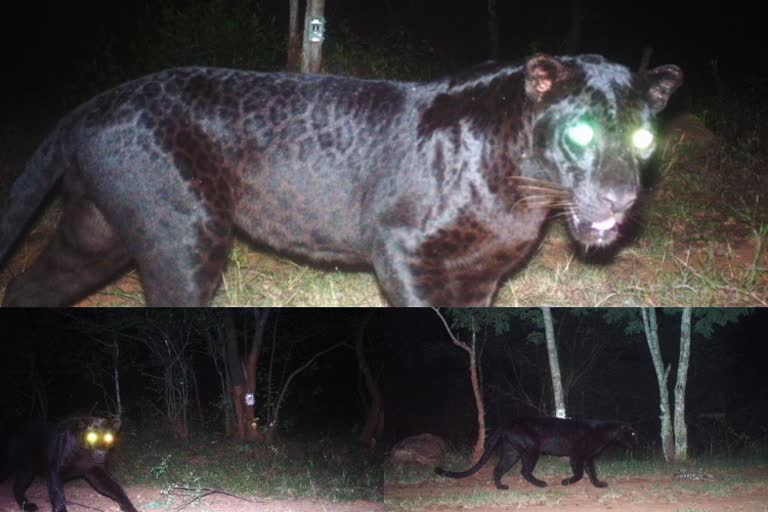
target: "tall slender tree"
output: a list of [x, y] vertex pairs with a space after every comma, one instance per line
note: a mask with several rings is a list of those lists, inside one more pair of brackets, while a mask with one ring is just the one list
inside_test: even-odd
[[[682, 311], [680, 347], [676, 380], [674, 390], [674, 426], [670, 405], [668, 381], [672, 366], [663, 364], [659, 339], [656, 311], [654, 308], [641, 308], [642, 327], [638, 327], [637, 316], [633, 310], [613, 310], [606, 313], [606, 317], [612, 322], [621, 321], [626, 322], [626, 334], [633, 334], [641, 330], [645, 335], [657, 380], [659, 395], [662, 451], [666, 461], [684, 461], [687, 457], [687, 428], [685, 418], [685, 395], [690, 355], [692, 332], [708, 340], [713, 335], [715, 327], [728, 324], [748, 313], [749, 309], [729, 308], [686, 308]], [[665, 309], [664, 313], [668, 315], [678, 314], [679, 309]]]
[[302, 73], [316, 73], [320, 72], [322, 64], [322, 50], [323, 40], [313, 40], [311, 26], [313, 19], [323, 18], [325, 11], [325, 0], [307, 0], [307, 5], [305, 11], [305, 18], [303, 44], [302, 50], [301, 69]]
[[566, 409], [563, 390], [560, 367], [555, 339], [553, 321], [551, 311], [549, 307], [541, 307], [542, 314], [545, 333], [550, 371], [555, 409], [555, 416], [558, 418], [566, 418]]
[[667, 384], [670, 371], [670, 365], [664, 366], [659, 343], [656, 313], [654, 308], [641, 308], [643, 327], [646, 339], [650, 352], [652, 361], [656, 376], [660, 402], [661, 439], [663, 456], [668, 461], [672, 460], [674, 456], [674, 444], [670, 411], [669, 396]]
[[299, 71], [300, 67], [301, 53], [301, 33], [299, 30], [299, 0], [289, 0], [289, 22], [287, 56], [287, 61], [286, 70], [294, 72]]
[[472, 461], [474, 463], [480, 459], [484, 450], [485, 440], [485, 411], [478, 373], [477, 356], [477, 324], [471, 310], [453, 310], [452, 315], [464, 316], [464, 323], [469, 325], [470, 337], [470, 341], [466, 342], [457, 338], [446, 319], [438, 308], [432, 308], [441, 321], [448, 335], [450, 340], [454, 345], [467, 352], [469, 360], [469, 366], [470, 380], [477, 410], [478, 434], [473, 452]]
[[365, 354], [365, 332], [373, 313], [370, 309], [361, 320], [355, 340], [355, 350], [358, 367], [363, 378], [364, 384], [370, 400], [367, 406], [366, 419], [360, 434], [360, 440], [367, 445], [373, 451], [384, 428], [384, 421], [383, 398], [381, 390], [370, 366]]
[[690, 355], [691, 343], [691, 308], [687, 307], [683, 309], [681, 321], [680, 347], [679, 360], [674, 395], [675, 408], [674, 413], [675, 457], [677, 461], [687, 460], [687, 430], [685, 418], [685, 395]]

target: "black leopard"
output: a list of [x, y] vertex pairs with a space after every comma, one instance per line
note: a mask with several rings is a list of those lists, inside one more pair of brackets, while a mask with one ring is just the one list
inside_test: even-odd
[[74, 478], [83, 477], [100, 493], [110, 498], [119, 504], [123, 512], [137, 512], [122, 488], [106, 471], [106, 465], [110, 451], [115, 444], [121, 421], [94, 417], [68, 418], [54, 424], [41, 420], [24, 420], [16, 419], [6, 420], [0, 428], [0, 481], [12, 475], [14, 479], [13, 494], [20, 510], [35, 512], [39, 507], [27, 499], [26, 492], [36, 476], [46, 477], [52, 512], [67, 512], [66, 501], [63, 488], [65, 482]]
[[7, 286], [4, 299], [6, 305], [64, 305], [84, 297], [133, 265], [138, 268], [149, 305], [208, 305], [217, 290], [231, 250], [236, 229], [275, 250], [322, 262], [372, 266], [385, 295], [393, 305], [490, 305], [501, 279], [524, 263], [541, 236], [542, 227], [551, 209], [565, 210], [573, 237], [586, 246], [605, 246], [617, 239], [639, 189], [639, 166], [649, 158], [655, 146], [652, 120], [683, 80], [679, 67], [669, 65], [636, 74], [599, 56], [556, 57], [537, 54], [520, 65], [487, 64], [454, 76], [427, 83], [376, 81], [325, 75], [298, 75], [196, 67], [165, 70], [116, 87], [91, 99], [63, 118], [30, 159], [0, 212], [0, 260], [5, 258], [38, 206], [57, 181], [63, 181], [63, 216], [52, 240], [39, 258]]
[[487, 440], [484, 453], [475, 465], [464, 471], [448, 471], [439, 467], [435, 469], [436, 474], [452, 478], [464, 478], [473, 475], [486, 464], [494, 452], [498, 452], [499, 459], [493, 473], [496, 488], [504, 490], [510, 488], [501, 482], [502, 476], [507, 472], [521, 459], [521, 474], [530, 483], [539, 487], [545, 487], [546, 483], [532, 475], [541, 454], [569, 457], [573, 475], [561, 481], [562, 485], [569, 485], [582, 480], [585, 468], [591, 483], [596, 487], [607, 487], [607, 483], [599, 480], [596, 473], [595, 460], [609, 445], [617, 445], [631, 450], [637, 443], [638, 435], [631, 426], [617, 421], [564, 419], [556, 418], [522, 418], [503, 428], [497, 429]]

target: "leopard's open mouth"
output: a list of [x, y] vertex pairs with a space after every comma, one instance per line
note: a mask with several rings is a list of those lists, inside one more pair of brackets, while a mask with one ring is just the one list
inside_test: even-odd
[[587, 246], [604, 246], [609, 245], [615, 241], [619, 235], [619, 229], [623, 215], [612, 214], [605, 218], [597, 221], [583, 220], [574, 211], [569, 216], [569, 221], [573, 233], [579, 242]]

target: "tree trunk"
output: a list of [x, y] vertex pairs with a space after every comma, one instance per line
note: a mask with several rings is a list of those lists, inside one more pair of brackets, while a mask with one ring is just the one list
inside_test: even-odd
[[289, 32], [287, 54], [287, 70], [293, 72], [299, 71], [300, 67], [301, 53], [301, 34], [298, 29], [299, 11], [299, 0], [289, 0]]
[[565, 418], [566, 414], [560, 368], [554, 334], [553, 322], [550, 307], [541, 307], [544, 323], [547, 347], [554, 399], [555, 411], [556, 418]]
[[322, 47], [323, 41], [310, 41], [311, 32], [310, 27], [312, 18], [323, 17], [324, 13], [325, 0], [307, 0], [307, 6], [305, 12], [305, 18], [302, 53], [301, 72], [306, 73], [319, 73], [322, 63]]
[[478, 427], [478, 434], [472, 457], [472, 464], [476, 463], [480, 458], [484, 452], [485, 438], [485, 413], [483, 400], [478, 378], [476, 354], [476, 328], [474, 320], [471, 323], [471, 343], [468, 344], [456, 338], [451, 330], [442, 314], [437, 308], [432, 308], [441, 320], [453, 344], [466, 351], [469, 356], [469, 367], [471, 384], [476, 403]]
[[116, 401], [116, 413], [118, 418], [123, 419], [122, 403], [120, 390], [119, 367], [119, 342], [116, 335], [113, 339], [113, 356], [114, 374], [114, 378]]
[[229, 438], [233, 435], [236, 420], [233, 416], [233, 409], [231, 399], [230, 397], [233, 395], [232, 391], [231, 381], [228, 370], [227, 371], [225, 366], [224, 374], [222, 378], [222, 401], [230, 400], [230, 404], [223, 404], [224, 410], [224, 416], [223, 418], [225, 435]]
[[206, 325], [210, 322], [215, 325], [215, 327], [203, 329], [201, 334], [206, 338], [206, 344], [207, 352], [214, 366], [214, 368], [219, 378], [220, 394], [220, 406], [222, 410], [222, 426], [226, 437], [231, 437], [233, 429], [230, 384], [230, 380], [228, 368], [226, 360], [226, 335], [222, 319], [225, 308], [219, 308], [219, 310], [208, 312], [204, 321]]
[[284, 383], [278, 395], [274, 408], [273, 419], [269, 427], [268, 436], [269, 436], [268, 440], [272, 440], [273, 432], [277, 429], [279, 422], [279, 413], [287, 391], [293, 379], [300, 373], [306, 369], [319, 357], [337, 348], [344, 346], [344, 343], [338, 343], [330, 347], [315, 354], [311, 357], [302, 365], [290, 373]]
[[482, 395], [479, 383], [476, 355], [476, 338], [477, 330], [474, 321], [472, 323], [471, 335], [472, 337], [470, 355], [470, 375], [473, 392], [477, 406], [478, 419], [478, 438], [474, 450], [472, 463], [476, 463], [480, 458], [484, 452], [485, 438], [485, 413]]
[[655, 311], [653, 308], [641, 308], [645, 333], [656, 375], [660, 398], [661, 439], [663, 454], [666, 461], [671, 461], [674, 456], [674, 444], [670, 413], [669, 396], [669, 392], [667, 386], [667, 381], [670, 368], [664, 368], [659, 345], [658, 334]]
[[194, 366], [190, 366], [190, 372], [194, 392], [194, 396], [195, 406], [197, 414], [197, 419], [200, 426], [204, 425], [204, 417], [203, 408], [200, 396], [200, 390], [199, 385]]
[[365, 329], [372, 315], [370, 310], [364, 318], [357, 334], [355, 346], [356, 355], [358, 366], [363, 377], [367, 391], [371, 399], [367, 409], [366, 420], [360, 435], [360, 440], [372, 449], [374, 449], [383, 430], [384, 421], [383, 412], [383, 401], [381, 391], [378, 384], [375, 379], [364, 353], [364, 337]]
[[235, 438], [239, 441], [244, 441], [246, 437], [245, 394], [245, 380], [242, 367], [240, 364], [240, 359], [237, 340], [237, 335], [232, 311], [226, 310], [224, 314], [225, 346], [225, 354], [226, 364], [230, 380], [232, 398], [234, 405], [235, 419]]
[[499, 33], [497, 13], [496, 6], [497, 8], [497, 0], [488, 0], [487, 6], [488, 10], [488, 26], [489, 48], [489, 57], [494, 60], [498, 58], [499, 48]]
[[[265, 327], [269, 311], [265, 309], [255, 308], [254, 315], [256, 323], [252, 340], [246, 360], [246, 394], [251, 393], [255, 398], [256, 388], [256, 371], [263, 343]], [[250, 405], [244, 404], [245, 410], [245, 423], [247, 426], [247, 439], [261, 439], [261, 431], [256, 420], [255, 409], [256, 405], [254, 400], [254, 404]]]
[[685, 419], [685, 394], [690, 353], [691, 333], [691, 307], [683, 308], [681, 325], [680, 351], [677, 378], [675, 387], [674, 412], [675, 458], [678, 461], [683, 461], [687, 459], [687, 431]]

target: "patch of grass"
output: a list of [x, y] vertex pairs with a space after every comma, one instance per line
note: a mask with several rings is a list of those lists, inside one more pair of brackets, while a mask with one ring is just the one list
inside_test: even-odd
[[361, 271], [346, 271], [338, 269], [318, 268], [296, 262], [289, 258], [270, 253], [260, 252], [245, 241], [241, 240], [236, 243], [232, 258], [223, 279], [223, 283], [214, 301], [214, 306], [264, 306], [275, 307], [298, 306], [382, 306], [386, 303], [380, 292], [374, 276], [371, 272]]
[[431, 477], [435, 476], [433, 467], [419, 464], [399, 464], [386, 467], [384, 472], [386, 481], [402, 485], [409, 485], [429, 480]]
[[[660, 455], [639, 451], [624, 453], [620, 450], [611, 448], [597, 460], [598, 477], [610, 480], [635, 478], [653, 475], [665, 475], [671, 478], [681, 467], [692, 468], [716, 475], [719, 481], [728, 480], [728, 475], [750, 469], [759, 469], [768, 466], [768, 454], [763, 450], [755, 450], [748, 453], [729, 455], [712, 455], [692, 456], [686, 462], [676, 463], [666, 462]], [[573, 474], [567, 457], [542, 456], [538, 462], [534, 474], [550, 484], [559, 484], [562, 479]], [[447, 469], [468, 468], [471, 452], [466, 450], [453, 450], [448, 452], [440, 466]], [[434, 475], [431, 468], [426, 468], [422, 471], [414, 471], [410, 473], [413, 484], [428, 480], [444, 481], [444, 478]], [[515, 476], [521, 471], [519, 461], [512, 470], [506, 474], [506, 479]], [[492, 459], [482, 471], [494, 466], [497, 460]], [[387, 481], [398, 474], [388, 471], [386, 475]], [[417, 476], [422, 476], [423, 480], [418, 480]]]
[[171, 498], [172, 490], [178, 486], [194, 489], [217, 488], [239, 494], [286, 498], [315, 498], [335, 501], [368, 500], [380, 501], [383, 478], [380, 465], [350, 441], [285, 442], [269, 446], [237, 443], [214, 437], [200, 438], [185, 443], [156, 437], [149, 434], [128, 434], [115, 454], [114, 467], [119, 480], [126, 484], [159, 487]]
[[[602, 490], [591, 499], [608, 506], [618, 503], [645, 503], [659, 500], [664, 502], [687, 501], [697, 495], [730, 496], [734, 491], [761, 494], [768, 488], [764, 475], [768, 454], [758, 451], [743, 455], [694, 457], [682, 464], [667, 463], [659, 456], [645, 452], [626, 455], [617, 450], [612, 450], [597, 461], [598, 476], [612, 486]], [[511, 487], [506, 491], [495, 490], [492, 481], [492, 470], [486, 467], [481, 470], [480, 477], [474, 477], [478, 485], [455, 485], [455, 481], [435, 476], [429, 471], [421, 471], [422, 481], [416, 471], [408, 473], [409, 479], [394, 480], [401, 474], [391, 471], [385, 473], [387, 484], [420, 489], [427, 486], [435, 491], [428, 497], [414, 497], [406, 490], [388, 494], [385, 501], [392, 511], [431, 510], [436, 508], [515, 507], [530, 505], [555, 505], [574, 493], [585, 496], [595, 493], [586, 478], [567, 490], [560, 486], [560, 480], [572, 474], [567, 458], [545, 457], [539, 459], [535, 473], [537, 477], [548, 482], [549, 487], [541, 489], [530, 486], [519, 478], [519, 462], [502, 480]], [[468, 467], [469, 451], [451, 450], [441, 466], [453, 469]], [[701, 480], [678, 479], [676, 475], [682, 467], [686, 467], [695, 472], [714, 475], [711, 479]], [[650, 480], [642, 486], [622, 485], [622, 481], [638, 480]], [[488, 465], [492, 467], [496, 462], [494, 458]]]

